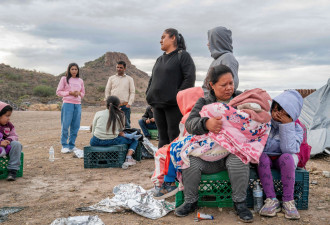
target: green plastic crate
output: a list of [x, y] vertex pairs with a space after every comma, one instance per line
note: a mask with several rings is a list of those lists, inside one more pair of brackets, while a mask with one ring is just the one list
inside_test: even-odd
[[148, 128], [148, 132], [150, 133], [151, 137], [151, 139], [156, 140], [158, 137], [158, 130], [157, 129], [153, 129], [149, 130]]
[[141, 161], [142, 157], [142, 144], [139, 140], [138, 145], [134, 154], [133, 153], [133, 158], [137, 161]]
[[[199, 187], [199, 193], [198, 206], [203, 207], [201, 206], [214, 207], [232, 207], [233, 205], [231, 194], [232, 192], [227, 170], [216, 173], [207, 175], [203, 173]], [[176, 207], [180, 206], [184, 201], [184, 195], [182, 191], [179, 191], [176, 195]]]
[[125, 160], [127, 151], [127, 145], [123, 144], [122, 145], [104, 146], [85, 146], [84, 149], [84, 168], [102, 168], [117, 167], [121, 167]]
[[[219, 207], [232, 207], [233, 203], [231, 197], [231, 186], [228, 175], [228, 171], [221, 171], [221, 172], [209, 175], [203, 174], [199, 187], [199, 193], [198, 206]], [[309, 181], [309, 174], [306, 170], [302, 169], [297, 169], [296, 171], [294, 197], [297, 209], [301, 210], [308, 209]], [[247, 205], [249, 208], [253, 208], [253, 182], [259, 179], [255, 169], [250, 169], [250, 176], [249, 185], [247, 191]], [[282, 186], [280, 174], [278, 170], [272, 170], [272, 174], [274, 179], [275, 193], [276, 191], [277, 198], [281, 200], [282, 192]], [[182, 191], [181, 191], [176, 194], [176, 207], [180, 206], [184, 201], [184, 195]]]
[[[1, 156], [0, 161], [0, 180], [2, 179], [6, 179], [8, 175], [8, 171], [7, 168], [9, 160], [9, 157], [3, 158]], [[21, 163], [20, 168], [17, 172], [17, 177], [22, 177], [23, 175], [23, 166], [24, 158], [24, 154], [25, 153], [21, 152], [21, 157], [20, 159]]]

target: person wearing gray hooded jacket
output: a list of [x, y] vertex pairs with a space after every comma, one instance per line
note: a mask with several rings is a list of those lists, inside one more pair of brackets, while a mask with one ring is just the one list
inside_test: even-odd
[[[232, 38], [232, 34], [231, 30], [230, 30], [225, 27], [220, 26], [212, 29], [208, 30], [208, 45], [211, 55], [214, 59], [209, 68], [212, 68], [220, 64], [228, 66], [231, 70], [234, 77], [234, 90], [236, 91], [238, 87], [239, 83], [238, 72], [239, 64], [233, 54]], [[210, 89], [209, 85], [210, 79], [207, 75], [203, 85], [204, 94], [205, 93], [207, 97], [208, 90]]]
[[276, 197], [274, 188], [273, 179], [271, 172], [271, 168], [279, 169], [281, 174], [281, 181], [283, 185], [282, 206], [282, 210], [285, 214], [285, 218], [292, 219], [299, 219], [300, 215], [295, 206], [294, 196], [295, 172], [298, 162], [298, 158], [296, 154], [300, 152], [300, 146], [303, 140], [303, 130], [301, 126], [295, 123], [299, 116], [303, 105], [303, 97], [295, 90], [288, 90], [274, 98], [271, 109], [272, 120], [271, 121], [271, 128], [269, 136], [263, 152], [260, 158], [258, 169], [258, 173], [267, 198], [264, 205], [258, 213], [263, 216], [276, 216], [276, 213], [281, 210], [279, 201]]

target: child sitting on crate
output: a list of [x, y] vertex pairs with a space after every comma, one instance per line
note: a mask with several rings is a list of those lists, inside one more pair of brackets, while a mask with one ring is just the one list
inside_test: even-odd
[[18, 137], [15, 131], [14, 125], [10, 121], [10, 117], [14, 109], [8, 104], [0, 101], [0, 136], [2, 136], [0, 144], [0, 157], [4, 157], [8, 154], [10, 158], [7, 167], [8, 171], [8, 175], [7, 180], [10, 181], [15, 181], [16, 179], [17, 172], [20, 168], [21, 161], [20, 160], [22, 149], [22, 145], [18, 141]]
[[303, 98], [296, 90], [288, 90], [274, 98], [271, 109], [271, 114], [272, 118], [271, 123], [271, 130], [263, 153], [262, 153], [258, 167], [259, 176], [267, 198], [264, 205], [258, 213], [263, 216], [276, 216], [277, 212], [281, 211], [279, 200], [276, 197], [271, 170], [272, 167], [280, 170], [283, 187], [283, 194], [282, 198], [283, 202], [282, 210], [285, 214], [285, 217], [289, 219], [299, 219], [300, 216], [295, 206], [294, 196], [295, 174], [295, 170], [299, 160], [297, 154], [300, 150], [300, 146], [303, 140], [303, 129], [297, 122], [295, 123], [299, 116], [303, 105]]
[[136, 132], [129, 134], [122, 132], [124, 128], [125, 120], [124, 114], [119, 107], [120, 101], [118, 97], [114, 96], [109, 96], [106, 101], [106, 105], [107, 109], [102, 111], [97, 112], [94, 117], [92, 128], [92, 134], [93, 136], [90, 141], [90, 146], [107, 146], [123, 144], [129, 144], [129, 149], [126, 156], [125, 164], [128, 166], [136, 164], [136, 161], [132, 157], [132, 156], [136, 149], [138, 144], [138, 139], [143, 135], [136, 135]]

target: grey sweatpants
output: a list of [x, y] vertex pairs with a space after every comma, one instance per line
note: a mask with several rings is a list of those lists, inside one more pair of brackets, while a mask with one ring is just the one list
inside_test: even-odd
[[249, 164], [244, 164], [236, 155], [231, 154], [225, 158], [218, 161], [212, 162], [205, 161], [197, 157], [190, 156], [190, 167], [182, 170], [182, 174], [184, 189], [184, 198], [186, 203], [193, 203], [198, 201], [198, 189], [202, 174], [211, 174], [216, 173], [228, 169], [229, 178], [231, 183], [232, 191], [232, 200], [235, 202], [243, 202], [246, 198], [246, 194], [248, 185], [250, 168], [249, 170]]
[[20, 142], [16, 141], [12, 141], [10, 144], [11, 146], [11, 150], [9, 151], [9, 155], [10, 159], [8, 163], [7, 169], [10, 170], [19, 170], [20, 168], [20, 163], [21, 165], [20, 159], [22, 150], [22, 146]]

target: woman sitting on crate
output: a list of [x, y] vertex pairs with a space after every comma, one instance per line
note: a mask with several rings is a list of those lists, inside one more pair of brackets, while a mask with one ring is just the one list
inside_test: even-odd
[[[232, 198], [235, 210], [241, 220], [245, 222], [251, 222], [253, 219], [253, 215], [247, 207], [246, 202], [247, 189], [249, 180], [249, 162], [250, 160], [246, 161], [229, 151], [228, 156], [214, 161], [206, 161], [199, 157], [189, 155], [190, 166], [182, 170], [182, 179], [184, 187], [184, 198], [185, 202], [175, 210], [175, 215], [180, 216], [185, 216], [192, 212], [197, 208], [198, 198], [198, 188], [202, 174], [212, 174], [227, 169], [232, 187]], [[214, 135], [215, 137], [223, 132], [223, 123], [239, 123], [246, 119], [234, 117], [241, 116], [235, 109], [227, 105], [230, 101], [240, 93], [234, 91], [234, 82], [232, 72], [228, 66], [220, 65], [210, 68], [208, 75], [210, 79], [209, 86], [210, 91], [209, 96], [199, 99], [192, 110], [185, 124], [186, 129], [188, 133], [198, 136], [207, 135]], [[210, 116], [201, 117], [203, 106], [217, 106], [211, 103], [226, 103], [224, 104], [219, 104], [219, 110], [218, 114], [223, 116], [214, 117]], [[269, 123], [267, 129], [267, 123], [270, 119], [268, 112], [270, 107], [270, 97], [264, 90], [257, 89], [262, 93], [269, 97], [269, 102], [266, 100], [267, 110], [263, 110], [263, 116], [266, 112], [269, 118], [264, 124], [262, 129], [265, 134], [266, 139], [261, 141], [265, 144], [269, 130]], [[238, 129], [237, 136], [246, 136], [243, 130]], [[232, 115], [227, 118], [225, 111], [230, 111]], [[244, 148], [244, 143], [234, 143]], [[251, 125], [247, 124], [246, 130], [249, 131]], [[224, 107], [227, 109], [222, 109]], [[261, 154], [262, 150], [259, 153]]]
[[143, 135], [136, 135], [136, 132], [129, 134], [122, 132], [124, 128], [125, 120], [124, 114], [119, 107], [120, 101], [118, 97], [114, 96], [109, 96], [106, 101], [106, 105], [107, 109], [100, 111], [95, 114], [92, 126], [92, 134], [93, 136], [90, 141], [90, 146], [107, 146], [123, 144], [129, 144], [129, 149], [126, 156], [125, 164], [128, 166], [136, 164], [136, 161], [132, 157], [132, 156], [136, 149], [138, 144], [138, 139]]

